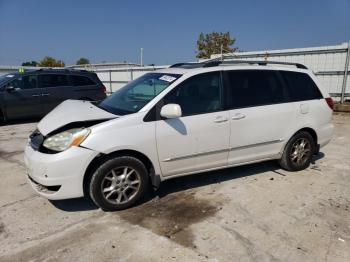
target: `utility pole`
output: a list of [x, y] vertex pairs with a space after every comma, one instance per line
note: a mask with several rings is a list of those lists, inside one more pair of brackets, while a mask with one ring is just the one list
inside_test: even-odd
[[342, 86], [341, 97], [341, 103], [344, 103], [345, 99], [345, 95], [347, 82], [347, 77], [349, 69], [350, 55], [350, 39], [348, 42], [348, 46], [346, 58], [344, 70], [344, 73]]
[[220, 48], [221, 52], [221, 61], [223, 61], [223, 44], [221, 44], [221, 50]]
[[141, 48], [140, 51], [140, 61], [141, 59], [140, 65], [143, 66], [143, 48]]

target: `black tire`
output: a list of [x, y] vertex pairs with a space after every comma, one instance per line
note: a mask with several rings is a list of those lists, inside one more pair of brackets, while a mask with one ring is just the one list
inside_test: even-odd
[[[316, 145], [313, 137], [309, 133], [305, 131], [301, 131], [296, 134], [290, 139], [285, 147], [284, 151], [280, 160], [279, 161], [280, 166], [284, 169], [288, 171], [299, 171], [304, 169], [309, 166], [316, 149]], [[305, 140], [304, 147], [302, 145]]]
[[5, 117], [1, 109], [0, 110], [0, 124], [6, 123], [5, 122]]
[[[149, 179], [147, 170], [144, 164], [139, 159], [128, 156], [122, 156], [108, 159], [97, 168], [92, 175], [89, 185], [89, 195], [95, 204], [105, 211], [115, 211], [125, 209], [131, 207], [141, 199], [143, 198], [146, 193], [149, 186]], [[126, 199], [129, 194], [130, 199]]]

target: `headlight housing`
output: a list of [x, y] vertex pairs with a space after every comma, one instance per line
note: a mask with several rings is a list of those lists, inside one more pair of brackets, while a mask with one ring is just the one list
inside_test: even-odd
[[48, 149], [59, 152], [66, 150], [72, 146], [78, 146], [87, 138], [90, 133], [91, 132], [89, 128], [72, 128], [74, 129], [67, 130], [54, 135], [49, 137], [44, 140], [43, 146]]

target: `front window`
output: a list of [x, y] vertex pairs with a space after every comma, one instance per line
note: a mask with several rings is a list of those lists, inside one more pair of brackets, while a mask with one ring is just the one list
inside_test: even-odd
[[99, 104], [99, 107], [105, 110], [114, 114], [120, 115], [124, 115], [133, 113], [137, 112], [164, 90], [172, 83], [182, 75], [175, 74], [157, 73], [148, 73], [129, 83], [108, 97]]
[[187, 116], [208, 113], [220, 111], [222, 107], [221, 89], [220, 78], [220, 72], [211, 72], [209, 73], [199, 74], [188, 79], [183, 82], [166, 95], [164, 99], [164, 103], [168, 104], [172, 103], [180, 105], [182, 112], [182, 116]]
[[16, 76], [17, 75], [13, 74], [9, 73], [11, 74], [1, 75], [0, 76], [0, 84], [4, 83], [10, 80], [15, 78]]
[[17, 90], [20, 89], [32, 89], [37, 88], [37, 76], [35, 75], [27, 75], [25, 76], [20, 76], [11, 81], [10, 84], [11, 85]]

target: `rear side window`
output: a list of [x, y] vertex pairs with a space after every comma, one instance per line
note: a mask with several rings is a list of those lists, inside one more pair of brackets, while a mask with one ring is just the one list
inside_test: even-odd
[[298, 72], [280, 71], [280, 72], [286, 81], [290, 91], [292, 101], [301, 101], [317, 99], [321, 99], [322, 95], [320, 91], [312, 79], [307, 74]]
[[54, 87], [65, 86], [69, 86], [67, 75], [61, 74], [46, 74], [41, 75], [41, 85], [43, 88], [48, 87]]
[[234, 70], [225, 72], [226, 78], [226, 83], [228, 86], [228, 92], [231, 102], [231, 108], [238, 108], [258, 106], [288, 102], [289, 98], [288, 89], [275, 71], [263, 70]]
[[81, 86], [96, 85], [96, 83], [89, 78], [84, 76], [74, 75], [70, 76], [72, 77], [72, 81], [74, 86]]

